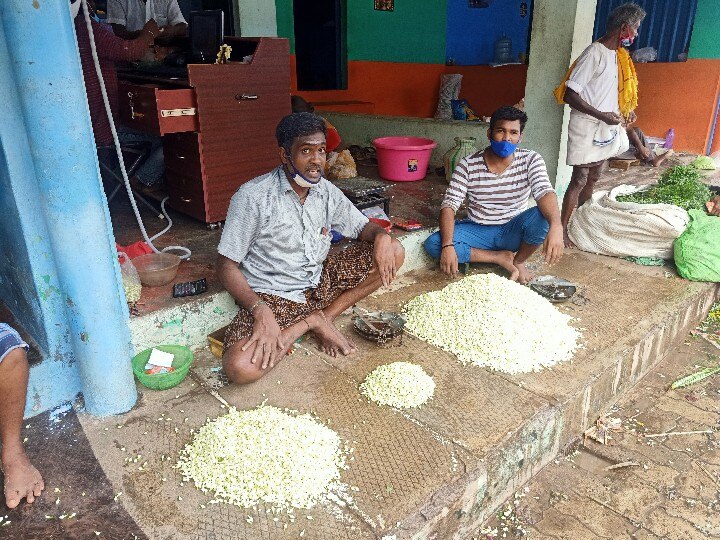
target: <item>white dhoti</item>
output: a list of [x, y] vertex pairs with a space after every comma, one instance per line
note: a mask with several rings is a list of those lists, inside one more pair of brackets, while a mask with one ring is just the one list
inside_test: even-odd
[[571, 110], [568, 128], [567, 164], [571, 166], [588, 164], [602, 161], [616, 156], [628, 150], [629, 142], [625, 129], [622, 125], [609, 125], [597, 119], [586, 114]]

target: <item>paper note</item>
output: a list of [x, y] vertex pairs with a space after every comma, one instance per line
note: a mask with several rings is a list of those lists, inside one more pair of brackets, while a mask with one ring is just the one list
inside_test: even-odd
[[153, 348], [151, 352], [150, 356], [148, 360], [148, 364], [163, 367], [171, 367], [174, 358], [174, 354], [165, 352], [157, 349]]

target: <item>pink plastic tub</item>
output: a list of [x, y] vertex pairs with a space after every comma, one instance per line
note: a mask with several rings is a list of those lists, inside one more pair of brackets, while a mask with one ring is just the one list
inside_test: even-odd
[[383, 137], [373, 140], [377, 153], [379, 175], [384, 179], [396, 181], [413, 181], [422, 180], [425, 176], [432, 151], [436, 146], [436, 142], [431, 139], [415, 137]]

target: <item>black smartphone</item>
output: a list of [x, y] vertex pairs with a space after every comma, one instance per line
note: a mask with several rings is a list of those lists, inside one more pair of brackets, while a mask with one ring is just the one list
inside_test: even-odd
[[202, 278], [202, 279], [195, 281], [173, 284], [173, 298], [197, 295], [207, 291], [207, 283], [206, 278]]

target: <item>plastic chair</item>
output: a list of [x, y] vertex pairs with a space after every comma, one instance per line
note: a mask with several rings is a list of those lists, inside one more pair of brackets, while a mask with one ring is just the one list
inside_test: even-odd
[[[125, 183], [121, 173], [115, 147], [111, 145], [97, 146], [98, 158], [101, 169], [110, 175], [117, 183], [117, 184], [107, 198], [108, 204], [114, 197], [120, 189], [125, 187]], [[152, 148], [151, 143], [147, 142], [122, 143], [121, 148], [128, 178], [132, 177], [138, 169], [150, 155]], [[145, 199], [136, 189], [132, 189], [134, 196], [138, 200], [151, 210], [155, 214], [161, 215], [161, 212]]]

